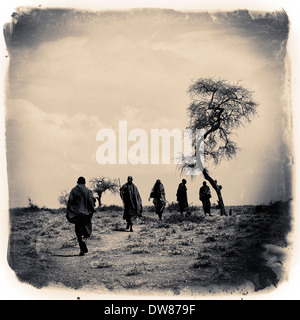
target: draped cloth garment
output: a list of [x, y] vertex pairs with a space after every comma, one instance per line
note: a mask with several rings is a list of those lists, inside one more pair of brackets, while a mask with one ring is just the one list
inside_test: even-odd
[[120, 196], [123, 202], [124, 208], [124, 214], [123, 216], [124, 220], [128, 221], [132, 221], [138, 217], [139, 215], [140, 217], [143, 210], [142, 205], [142, 200], [139, 193], [138, 188], [132, 183], [125, 183], [120, 189]]
[[177, 195], [177, 200], [179, 204], [180, 210], [182, 212], [186, 210], [187, 210], [188, 206], [187, 191], [187, 189], [184, 183], [180, 183], [177, 190], [176, 197]]
[[200, 189], [199, 193], [199, 197], [202, 202], [203, 206], [204, 213], [206, 213], [210, 214], [211, 204], [210, 202], [211, 194], [209, 186], [205, 185], [203, 185]]
[[153, 198], [153, 203], [156, 209], [156, 214], [161, 215], [163, 212], [166, 205], [165, 191], [162, 183], [156, 183], [153, 187], [150, 194], [150, 198]]
[[69, 222], [75, 224], [75, 228], [76, 234], [82, 234], [86, 239], [90, 236], [92, 232], [92, 225], [91, 221], [93, 214], [95, 211], [94, 206], [95, 208], [95, 199], [91, 191], [83, 184], [79, 184], [71, 190], [68, 201], [66, 217]]

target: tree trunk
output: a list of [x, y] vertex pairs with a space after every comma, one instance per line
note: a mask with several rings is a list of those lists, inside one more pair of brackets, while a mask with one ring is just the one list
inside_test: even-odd
[[218, 185], [217, 186], [217, 181], [212, 179], [205, 168], [204, 168], [202, 172], [203, 172], [204, 178], [209, 181], [209, 182], [216, 192], [219, 200], [218, 201], [220, 211], [220, 215], [222, 216], [224, 215], [228, 216], [227, 215], [224, 204], [221, 192], [222, 187]]
[[102, 193], [98, 193], [98, 198], [97, 196], [98, 204], [98, 208], [101, 208], [102, 203], [101, 202]]

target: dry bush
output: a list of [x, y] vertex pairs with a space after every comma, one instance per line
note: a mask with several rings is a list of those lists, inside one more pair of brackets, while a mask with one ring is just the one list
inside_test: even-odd
[[132, 267], [126, 268], [125, 271], [125, 275], [128, 276], [132, 276], [142, 274], [142, 268], [140, 266], [136, 265], [135, 265]]

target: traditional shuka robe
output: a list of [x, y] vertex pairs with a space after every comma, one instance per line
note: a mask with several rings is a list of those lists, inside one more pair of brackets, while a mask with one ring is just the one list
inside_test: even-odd
[[66, 217], [68, 221], [75, 224], [75, 228], [76, 234], [80, 234], [86, 238], [90, 236], [92, 232], [92, 225], [91, 220], [94, 212], [95, 200], [91, 191], [83, 184], [79, 184], [71, 190], [68, 201]]
[[180, 210], [181, 212], [185, 210], [188, 206], [187, 193], [187, 189], [184, 183], [180, 183], [177, 190], [176, 197], [177, 195], [177, 200], [179, 203]]
[[204, 213], [210, 213], [211, 204], [210, 202], [211, 194], [209, 186], [205, 185], [200, 188], [199, 195], [200, 200], [202, 201]]
[[156, 210], [156, 214], [161, 215], [163, 212], [166, 204], [165, 193], [164, 187], [162, 183], [157, 183], [159, 184], [155, 184], [152, 189], [150, 194], [150, 198], [153, 198], [153, 203], [155, 206]]
[[137, 216], [141, 216], [142, 210], [142, 200], [140, 196], [139, 192], [136, 186], [132, 183], [125, 183], [120, 189], [120, 195], [124, 205], [124, 212], [123, 219], [127, 221], [131, 221], [137, 218]]

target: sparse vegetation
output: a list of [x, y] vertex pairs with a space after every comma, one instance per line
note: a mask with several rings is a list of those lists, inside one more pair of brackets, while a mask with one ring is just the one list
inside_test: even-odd
[[[183, 289], [196, 290], [194, 294], [199, 294], [206, 286], [215, 285], [222, 288], [222, 284], [230, 285], [234, 288], [247, 282], [252, 282], [256, 292], [268, 286], [276, 286], [280, 280], [277, 266], [274, 270], [266, 264], [264, 244], [275, 245], [283, 249], [287, 246], [287, 235], [291, 229], [291, 211], [290, 202], [276, 202], [263, 207], [263, 211], [258, 213], [254, 206], [234, 208], [232, 217], [219, 216], [215, 209], [211, 218], [195, 214], [188, 217], [182, 216], [177, 212], [166, 212], [162, 221], [158, 221], [154, 212], [144, 212], [143, 217], [137, 220], [132, 233], [124, 232], [124, 221], [118, 207], [105, 208], [94, 215], [92, 236], [88, 240], [89, 253], [83, 258], [78, 256], [78, 247], [73, 226], [69, 224], [65, 218], [65, 210], [37, 209], [31, 201], [33, 210], [28, 207], [11, 209], [10, 214], [9, 264], [20, 280], [39, 288], [56, 283], [77, 289], [92, 283], [94, 287], [104, 285], [110, 290], [117, 291], [121, 289], [132, 290], [138, 288], [147, 292], [154, 289], [165, 290], [172, 289], [177, 294]], [[282, 263], [279, 267], [284, 267], [286, 262], [280, 258]], [[78, 268], [79, 258], [81, 267]]]

